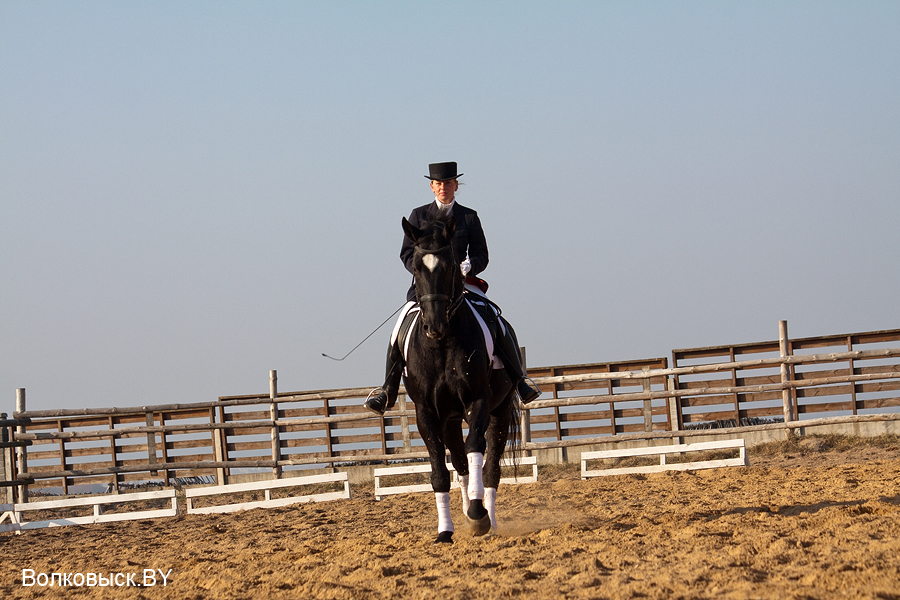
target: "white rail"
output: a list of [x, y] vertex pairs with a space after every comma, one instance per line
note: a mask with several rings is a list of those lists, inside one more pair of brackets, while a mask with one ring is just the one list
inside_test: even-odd
[[[743, 439], [734, 439], [699, 443], [670, 445], [588, 452], [582, 453], [581, 458], [581, 478], [639, 473], [655, 473], [673, 470], [690, 470], [749, 465], [745, 445]], [[588, 461], [647, 455], [660, 455], [660, 465], [596, 469], [588, 470], [587, 465]], [[666, 463], [666, 454], [673, 454], [724, 449], [738, 448], [739, 454], [738, 458], [703, 461], [672, 463]]]
[[[282, 479], [186, 489], [187, 513], [194, 514], [226, 513], [257, 508], [269, 508], [285, 506], [297, 503], [329, 501], [339, 499], [350, 499], [351, 495], [348, 476], [346, 472], [296, 477]], [[192, 503], [194, 498], [255, 491], [264, 491], [265, 500], [224, 504], [195, 508]], [[339, 482], [344, 483], [342, 491], [311, 494], [273, 499], [270, 492], [274, 489], [303, 486]]]
[[[31, 502], [0, 506], [3, 517], [10, 516], [12, 522], [7, 525], [0, 525], [0, 531], [28, 530], [48, 527], [121, 521], [176, 516], [178, 507], [175, 489], [158, 491], [70, 498], [48, 501]], [[171, 507], [166, 509], [113, 513], [105, 513], [103, 507], [156, 499], [171, 499]], [[23, 520], [23, 513], [38, 511], [47, 511], [76, 508], [93, 506], [93, 514], [85, 516], [63, 517], [27, 522]]]

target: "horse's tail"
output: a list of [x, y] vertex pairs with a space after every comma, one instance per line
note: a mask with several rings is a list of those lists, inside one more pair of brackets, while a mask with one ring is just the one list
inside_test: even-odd
[[505, 453], [511, 460], [513, 464], [514, 477], [518, 477], [519, 460], [522, 455], [521, 411], [519, 407], [519, 402], [515, 393], [510, 393], [508, 400], [508, 419], [509, 423]]

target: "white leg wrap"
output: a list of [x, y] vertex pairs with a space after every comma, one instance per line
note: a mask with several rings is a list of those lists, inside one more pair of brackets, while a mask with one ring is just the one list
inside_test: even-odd
[[445, 532], [454, 532], [454, 527], [452, 521], [450, 510], [450, 503], [449, 492], [436, 492], [435, 495], [438, 514], [438, 533]]
[[464, 513], [468, 511], [469, 501], [468, 490], [468, 486], [469, 476], [467, 475], [465, 476], [459, 476], [460, 489], [461, 493], [463, 509]]
[[468, 495], [470, 499], [480, 500], [484, 498], [483, 471], [484, 454], [474, 452], [467, 454], [469, 469], [469, 476]]
[[484, 505], [490, 517], [491, 525], [491, 530], [497, 531], [496, 506], [497, 488], [485, 488], [484, 501]]

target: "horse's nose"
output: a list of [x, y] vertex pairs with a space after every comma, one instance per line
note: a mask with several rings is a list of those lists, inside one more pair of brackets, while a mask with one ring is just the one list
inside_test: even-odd
[[439, 340], [443, 337], [443, 333], [440, 328], [429, 325], [427, 323], [423, 323], [426, 337], [433, 340]]

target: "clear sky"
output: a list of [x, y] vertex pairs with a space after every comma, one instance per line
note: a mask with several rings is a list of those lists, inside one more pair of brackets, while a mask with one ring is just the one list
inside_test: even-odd
[[402, 304], [410, 279], [398, 258], [402, 216], [432, 199], [425, 176], [428, 162], [457, 160], [464, 175], [458, 200], [480, 212], [492, 258], [484, 276], [526, 349], [529, 364], [539, 366], [661, 357], [681, 348], [777, 339], [779, 319], [788, 320], [792, 338], [900, 328], [900, 2], [810, 2], [168, 2], [0, 1], [0, 411], [13, 412], [16, 388], [26, 387], [30, 410], [210, 401], [219, 396], [268, 392], [268, 370], [278, 369], [280, 391], [379, 385], [390, 327], [386, 326], [342, 363], [320, 356], [345, 354]]

